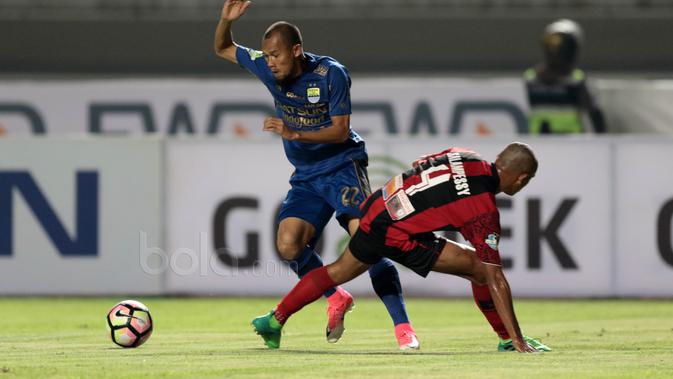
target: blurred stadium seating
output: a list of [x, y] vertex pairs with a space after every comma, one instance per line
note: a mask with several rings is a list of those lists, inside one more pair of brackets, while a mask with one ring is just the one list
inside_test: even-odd
[[[307, 51], [338, 57], [355, 75], [425, 75], [460, 77], [520, 77], [523, 70], [540, 60], [539, 40], [542, 29], [552, 20], [562, 17], [577, 19], [585, 30], [586, 39], [580, 53], [579, 65], [594, 79], [669, 79], [672, 75], [673, 49], [663, 47], [673, 45], [673, 1], [664, 0], [267, 0], [255, 0], [244, 20], [234, 26], [235, 39], [246, 46], [257, 47], [262, 30], [273, 21], [283, 19], [297, 23], [302, 29]], [[224, 64], [212, 52], [212, 36], [222, 0], [0, 0], [0, 35], [4, 36], [0, 55], [0, 77], [10, 79], [44, 77], [66, 78], [71, 77], [131, 76], [247, 77], [247, 73], [232, 65]], [[640, 116], [634, 117], [632, 98], [644, 99], [638, 103], [637, 109], [662, 108], [670, 99], [667, 83], [654, 87], [642, 82], [618, 82], [600, 83], [603, 102], [614, 109], [607, 114], [611, 131], [639, 130], [660, 132], [672, 129], [665, 123], [642, 122]]]
[[[419, 0], [413, 1], [401, 0], [254, 0], [255, 6], [250, 12], [251, 17], [291, 17], [299, 19], [306, 18], [337, 18], [434, 17], [450, 17], [476, 15], [487, 16], [503, 16], [552, 17], [559, 14], [570, 16], [631, 18], [636, 17], [671, 17], [673, 13], [673, 2], [665, 0]], [[121, 17], [133, 20], [164, 19], [170, 20], [193, 19], [209, 20], [213, 18], [213, 10], [221, 5], [221, 0], [63, 0], [59, 1], [37, 0], [0, 0], [0, 9], [3, 19], [81, 20], [96, 19], [117, 19]]]
[[[283, 19], [298, 23], [302, 29], [308, 50], [338, 57], [354, 72], [380, 73], [385, 72], [438, 73], [457, 72], [501, 72], [518, 73], [539, 58], [538, 40], [543, 26], [559, 17], [573, 17], [582, 24], [588, 36], [581, 60], [582, 67], [592, 71], [650, 74], [670, 71], [673, 60], [673, 49], [662, 49], [661, 41], [673, 37], [673, 2], [664, 0], [442, 0], [405, 1], [401, 0], [256, 0], [246, 16], [246, 20], [235, 26], [236, 40], [250, 46], [258, 46], [260, 32], [273, 21]], [[238, 69], [220, 63], [212, 54], [211, 39], [222, 0], [140, 0], [0, 0], [0, 35], [4, 36], [0, 57], [0, 73], [113, 74], [171, 75], [242, 74]], [[394, 59], [386, 54], [395, 51]]]

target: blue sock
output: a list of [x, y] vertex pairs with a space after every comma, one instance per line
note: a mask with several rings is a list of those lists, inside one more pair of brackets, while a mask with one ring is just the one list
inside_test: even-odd
[[369, 272], [373, 287], [376, 293], [381, 299], [385, 305], [395, 325], [403, 323], [409, 323], [409, 319], [406, 310], [400, 281], [398, 273], [392, 262], [388, 259], [384, 258], [370, 268]]
[[[322, 260], [312, 247], [307, 246], [300, 254], [296, 259], [288, 261], [291, 269], [301, 278], [308, 273], [313, 270], [319, 268], [323, 266]], [[335, 288], [330, 288], [323, 293], [324, 297], [328, 297], [335, 293]]]

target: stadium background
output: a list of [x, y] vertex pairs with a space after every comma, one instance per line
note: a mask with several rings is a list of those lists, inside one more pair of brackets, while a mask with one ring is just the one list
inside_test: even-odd
[[[214, 57], [212, 39], [221, 1], [36, 1], [0, 0], [0, 133], [0, 295], [120, 295], [125, 294], [281, 295], [295, 280], [276, 256], [274, 245], [274, 213], [288, 188], [289, 164], [285, 163], [279, 139], [258, 132], [261, 121], [273, 106], [269, 95], [248, 73]], [[500, 198], [504, 229], [502, 249], [515, 296], [546, 297], [672, 297], [673, 268], [673, 174], [667, 167], [673, 156], [673, 97], [672, 64], [673, 6], [669, 1], [518, 1], [281, 1], [259, 0], [233, 28], [237, 42], [257, 48], [262, 30], [277, 18], [295, 22], [303, 29], [306, 50], [335, 57], [349, 67], [353, 80], [354, 128], [364, 133], [372, 159], [371, 174], [376, 186], [417, 156], [449, 145], [471, 146], [492, 160], [499, 147], [514, 139], [527, 141], [541, 154], [540, 176], [516, 199]], [[587, 37], [579, 58], [607, 119], [607, 135], [532, 137], [521, 133], [522, 120], [528, 110], [520, 73], [540, 59], [539, 38], [544, 25], [560, 17], [571, 17], [581, 23]], [[402, 282], [410, 295], [468, 296], [464, 283], [434, 276], [425, 282], [404, 270]], [[342, 231], [333, 223], [326, 232], [321, 251], [327, 261], [333, 260], [343, 243]], [[348, 286], [358, 295], [372, 292], [365, 279]]]

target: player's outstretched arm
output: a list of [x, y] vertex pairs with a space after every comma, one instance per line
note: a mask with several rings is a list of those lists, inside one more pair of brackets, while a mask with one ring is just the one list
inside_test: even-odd
[[486, 274], [488, 287], [496, 308], [498, 314], [502, 320], [516, 350], [523, 353], [532, 352], [537, 352], [537, 350], [528, 344], [524, 339], [519, 326], [513, 307], [511, 292], [509, 285], [500, 266], [485, 264], [486, 268]]
[[236, 51], [237, 45], [234, 43], [231, 31], [231, 26], [233, 22], [242, 16], [250, 5], [252, 1], [232, 0], [226, 0], [224, 3], [219, 21], [216, 29], [214, 43], [214, 48], [217, 55], [234, 63], [238, 63], [236, 57]]
[[348, 139], [350, 127], [350, 115], [342, 115], [338, 116], [331, 116], [332, 125], [328, 126], [316, 131], [295, 131], [287, 127], [281, 119], [274, 117], [267, 117], [264, 122], [263, 130], [273, 132], [279, 135], [283, 138], [287, 140], [297, 141], [307, 143], [343, 143]]

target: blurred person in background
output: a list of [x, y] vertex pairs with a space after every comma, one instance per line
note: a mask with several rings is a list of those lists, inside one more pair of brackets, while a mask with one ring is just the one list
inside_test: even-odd
[[561, 19], [550, 24], [545, 28], [541, 42], [544, 60], [535, 66], [526, 70], [524, 76], [527, 94], [530, 107], [529, 122], [529, 134], [564, 134], [589, 132], [604, 133], [606, 128], [602, 111], [598, 108], [586, 86], [586, 77], [584, 71], [577, 67], [577, 60], [583, 41], [583, 32], [579, 24], [569, 19]]
[[[350, 128], [351, 103], [350, 92], [351, 81], [347, 69], [331, 57], [315, 55], [304, 51], [301, 33], [295, 25], [283, 21], [272, 24], [263, 35], [261, 51], [237, 45], [233, 40], [231, 30], [232, 23], [241, 17], [249, 6], [251, 1], [225, 0], [216, 31], [214, 45], [217, 55], [244, 68], [261, 80], [274, 98], [277, 117], [268, 117], [264, 122], [263, 130], [278, 134], [282, 139], [286, 155], [295, 170], [290, 179], [291, 188], [281, 206], [277, 239], [278, 251], [300, 278], [323, 265], [321, 258], [314, 250], [324, 228], [334, 213], [341, 226], [351, 235], [358, 229], [360, 213], [359, 205], [370, 192], [366, 169], [368, 159], [364, 140]], [[391, 260], [383, 259], [369, 269], [370, 278], [374, 289], [385, 305], [394, 323], [397, 342], [401, 349], [418, 349], [420, 345], [407, 314], [398, 273]], [[323, 290], [328, 302], [326, 336], [329, 343], [337, 342], [344, 331], [344, 316], [353, 306], [353, 297], [341, 287], [335, 286]], [[242, 165], [242, 169], [254, 171], [264, 169]]]

